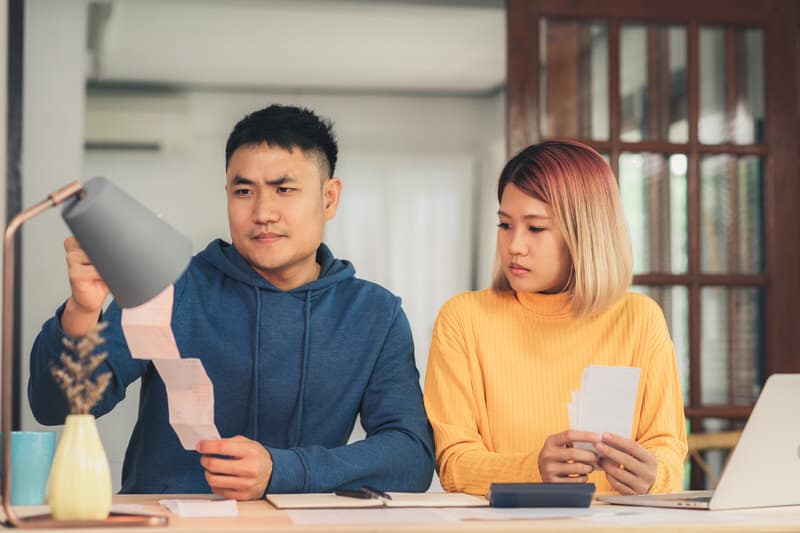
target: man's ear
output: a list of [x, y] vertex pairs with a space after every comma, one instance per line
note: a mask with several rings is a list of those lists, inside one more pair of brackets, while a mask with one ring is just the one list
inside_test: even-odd
[[342, 186], [341, 180], [337, 177], [330, 177], [323, 185], [323, 200], [324, 212], [326, 221], [332, 219], [336, 214], [341, 196]]

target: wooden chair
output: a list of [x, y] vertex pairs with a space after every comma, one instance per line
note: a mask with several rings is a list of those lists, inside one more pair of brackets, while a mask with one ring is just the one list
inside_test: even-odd
[[702, 452], [712, 450], [724, 450], [733, 451], [741, 436], [741, 431], [724, 431], [722, 432], [700, 433], [691, 433], [687, 435], [688, 451], [689, 455], [704, 473], [709, 481], [711, 488], [716, 488], [719, 480], [714, 474], [708, 464], [702, 456]]

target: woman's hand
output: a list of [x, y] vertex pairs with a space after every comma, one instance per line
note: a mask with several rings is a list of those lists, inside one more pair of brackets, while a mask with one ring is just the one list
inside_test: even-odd
[[575, 442], [586, 442], [596, 444], [600, 442], [600, 437], [597, 433], [573, 430], [569, 430], [551, 436], [547, 438], [538, 458], [538, 467], [543, 482], [558, 482], [583, 483], [587, 481], [588, 474], [598, 467], [596, 454], [592, 451], [585, 449], [572, 447]]
[[658, 462], [658, 458], [635, 441], [618, 435], [608, 433], [602, 435], [602, 442], [595, 444], [595, 448], [605, 456], [599, 459], [599, 467], [605, 472], [606, 476], [613, 488], [623, 495], [642, 494], [647, 493], [655, 482]]

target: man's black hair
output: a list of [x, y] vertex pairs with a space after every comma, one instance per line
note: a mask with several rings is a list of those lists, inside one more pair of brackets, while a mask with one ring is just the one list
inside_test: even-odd
[[333, 129], [333, 124], [328, 120], [321, 118], [309, 109], [275, 104], [249, 114], [237, 123], [230, 134], [226, 144], [226, 169], [234, 152], [241, 146], [255, 146], [263, 144], [273, 147], [278, 147], [290, 151], [297, 147], [306, 154], [319, 159], [322, 165], [321, 172], [327, 179], [333, 176], [337, 160], [338, 148]]

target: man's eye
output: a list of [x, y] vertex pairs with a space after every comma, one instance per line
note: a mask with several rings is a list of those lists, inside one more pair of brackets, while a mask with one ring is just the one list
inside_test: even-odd
[[287, 187], [277, 187], [277, 192], [283, 194], [288, 193], [294, 190], [296, 190], [295, 189]]
[[249, 189], [243, 188], [245, 189], [235, 189], [233, 193], [236, 196], [247, 196], [251, 194], [251, 190]]

